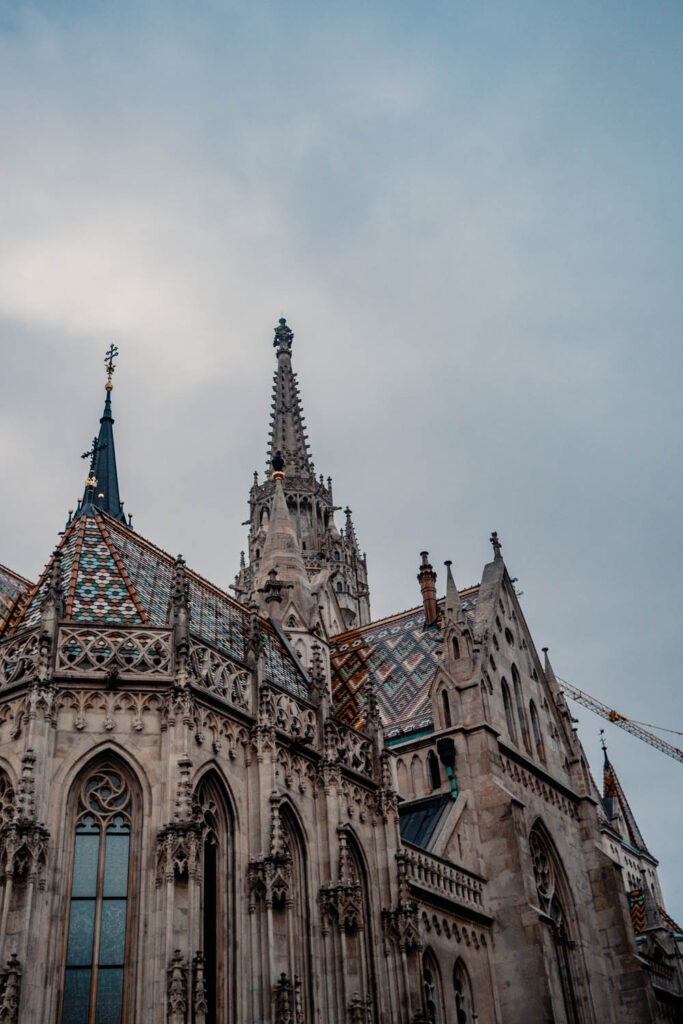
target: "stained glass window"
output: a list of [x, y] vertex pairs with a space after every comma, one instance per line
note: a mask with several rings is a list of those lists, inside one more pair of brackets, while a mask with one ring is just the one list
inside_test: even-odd
[[80, 787], [77, 811], [62, 1014], [62, 1024], [122, 1024], [123, 986], [128, 910], [131, 813], [131, 798], [129, 788], [120, 773], [104, 766], [86, 777]]

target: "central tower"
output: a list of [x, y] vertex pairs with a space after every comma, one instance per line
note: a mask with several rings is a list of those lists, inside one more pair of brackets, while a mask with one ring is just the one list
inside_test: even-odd
[[[284, 567], [293, 552], [283, 550], [279, 556], [278, 538], [283, 536], [283, 517], [285, 506], [291, 530], [289, 548], [292, 534], [313, 597], [327, 632], [331, 635], [370, 622], [370, 612], [366, 557], [359, 549], [350, 508], [345, 509], [345, 524], [340, 532], [333, 518], [339, 507], [334, 505], [331, 478], [317, 477], [310, 454], [297, 378], [292, 367], [293, 332], [282, 317], [275, 329], [274, 342], [277, 363], [274, 375], [266, 479], [260, 484], [257, 472], [249, 495], [249, 518], [248, 561], [243, 554], [234, 589], [240, 601], [262, 605], [267, 574], [278, 568], [278, 557]], [[284, 501], [275, 497], [281, 489]]]

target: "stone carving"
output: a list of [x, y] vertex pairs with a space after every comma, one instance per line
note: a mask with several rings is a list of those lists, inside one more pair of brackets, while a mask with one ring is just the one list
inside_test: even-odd
[[255, 912], [257, 902], [262, 902], [267, 909], [278, 903], [289, 903], [291, 899], [292, 877], [292, 856], [283, 833], [279, 810], [280, 799], [276, 794], [272, 794], [270, 799], [271, 807], [271, 840], [268, 854], [250, 860], [248, 872], [249, 912]]
[[274, 724], [276, 728], [286, 733], [291, 739], [308, 744], [313, 744], [316, 738], [315, 717], [314, 711], [287, 694], [281, 693], [275, 698], [274, 717]]
[[40, 654], [39, 633], [37, 629], [16, 638], [12, 638], [0, 644], [0, 689], [4, 688], [29, 678], [37, 676], [38, 664]]
[[303, 1024], [303, 1014], [301, 994], [301, 984], [297, 975], [292, 982], [286, 974], [282, 973], [275, 987], [275, 1024]]
[[116, 667], [122, 676], [160, 676], [169, 678], [171, 670], [171, 632], [167, 629], [140, 628], [130, 629], [81, 625], [61, 627], [59, 631], [55, 672], [70, 676], [101, 674], [105, 675]]
[[355, 993], [348, 1005], [346, 1017], [347, 1024], [373, 1024], [373, 1018], [372, 1003], [370, 997], [363, 999], [359, 993]]
[[203, 688], [224, 700], [244, 710], [249, 708], [251, 674], [241, 668], [234, 662], [205, 645], [192, 641], [189, 650], [188, 677], [193, 684]]
[[205, 961], [203, 953], [197, 952], [194, 957], [192, 967], [193, 989], [193, 1024], [205, 1024], [207, 1014], [209, 1009], [208, 1005], [205, 978], [204, 974], [205, 966]]
[[326, 756], [343, 766], [370, 777], [373, 777], [373, 766], [372, 743], [360, 733], [338, 721], [327, 718], [324, 728]]
[[187, 994], [188, 990], [187, 979], [187, 964], [180, 951], [176, 950], [168, 965], [167, 972], [167, 1024], [186, 1024], [188, 1004]]
[[21, 980], [22, 973], [17, 955], [13, 953], [10, 957], [0, 979], [0, 1024], [17, 1024], [18, 1020]]

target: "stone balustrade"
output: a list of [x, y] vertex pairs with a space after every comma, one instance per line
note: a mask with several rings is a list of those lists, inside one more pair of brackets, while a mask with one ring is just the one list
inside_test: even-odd
[[455, 867], [424, 851], [405, 843], [405, 858], [407, 879], [411, 884], [428, 890], [460, 904], [465, 904], [483, 911], [483, 881], [464, 869]]

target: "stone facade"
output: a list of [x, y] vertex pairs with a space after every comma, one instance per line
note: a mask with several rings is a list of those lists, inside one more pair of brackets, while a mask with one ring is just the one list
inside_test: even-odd
[[343, 533], [336, 530], [331, 485], [314, 476], [291, 366], [292, 333], [282, 320], [276, 331], [277, 360], [268, 480], [251, 488], [249, 558], [243, 560], [232, 598], [133, 532], [96, 478], [115, 479], [110, 376], [102, 428], [110, 439], [97, 450], [82, 501], [36, 586], [8, 571], [0, 572], [0, 1021], [65, 1024], [428, 1024], [627, 1024], [680, 1020], [683, 1002], [677, 925], [665, 914], [655, 867], [607, 756], [603, 794], [593, 780], [549, 659], [538, 657], [497, 540], [478, 587], [459, 593], [448, 563], [445, 599], [436, 597], [436, 574], [423, 553], [419, 607], [392, 619], [371, 623], [366, 558], [361, 555], [349, 512]]

